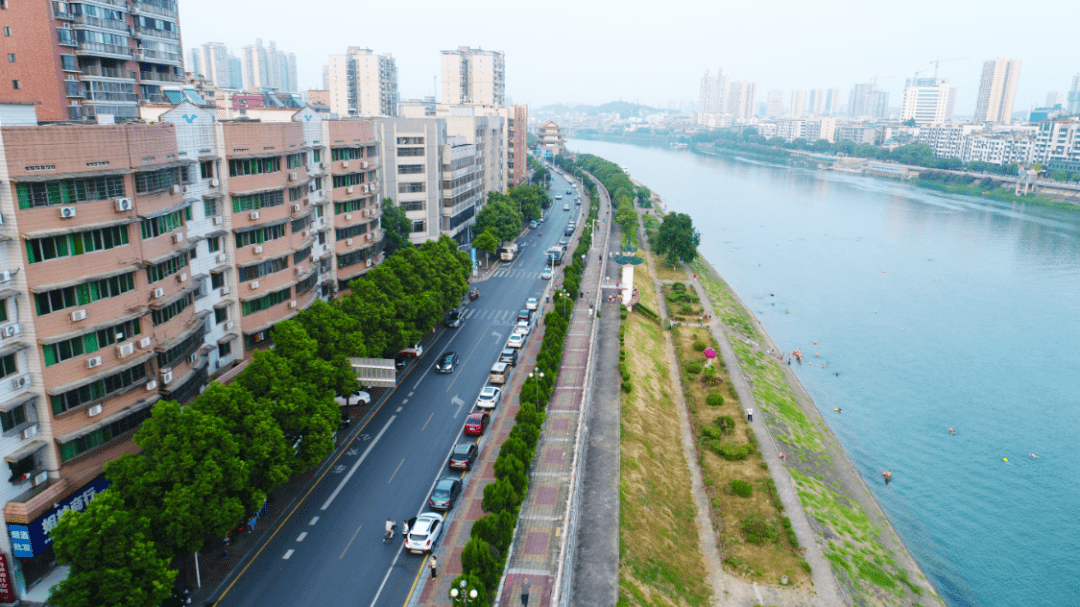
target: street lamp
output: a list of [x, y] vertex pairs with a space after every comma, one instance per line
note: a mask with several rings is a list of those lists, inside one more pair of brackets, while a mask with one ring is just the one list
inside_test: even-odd
[[[536, 410], [539, 414], [539, 380], [544, 377], [544, 373], [542, 372], [538, 372], [538, 376], [536, 379]], [[529, 378], [533, 378], [536, 373], [530, 371]]]
[[458, 605], [465, 606], [471, 603], [475, 603], [479, 594], [475, 588], [470, 589], [466, 595], [465, 590], [467, 586], [467, 582], [463, 579], [460, 583], [460, 590], [457, 588], [450, 588], [450, 594], [453, 605]]

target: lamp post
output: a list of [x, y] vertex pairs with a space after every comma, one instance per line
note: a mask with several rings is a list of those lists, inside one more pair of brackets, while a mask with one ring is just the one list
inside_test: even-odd
[[[536, 378], [536, 410], [539, 414], [539, 380], [544, 377], [544, 373], [542, 371], [537, 373], [539, 374]], [[529, 376], [530, 380], [533, 376], [538, 374], [534, 372], [530, 372]]]
[[467, 582], [463, 579], [459, 584], [460, 588], [451, 588], [449, 592], [453, 605], [465, 607], [469, 604], [476, 602], [478, 595], [477, 589], [473, 588], [466, 593]]

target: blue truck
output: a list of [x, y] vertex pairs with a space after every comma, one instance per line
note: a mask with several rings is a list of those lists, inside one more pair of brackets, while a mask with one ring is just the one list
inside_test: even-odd
[[554, 246], [549, 248], [547, 252], [547, 259], [549, 263], [556, 265], [560, 265], [563, 254], [563, 248], [560, 246]]

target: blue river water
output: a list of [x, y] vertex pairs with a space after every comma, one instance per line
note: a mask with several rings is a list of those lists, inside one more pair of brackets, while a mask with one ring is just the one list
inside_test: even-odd
[[[1012, 607], [1021, 605], [1080, 606], [1080, 210], [1023, 205], [941, 193], [889, 180], [776, 166], [751, 160], [709, 157], [689, 152], [574, 139], [566, 145], [571, 151], [595, 154], [629, 169], [631, 176], [662, 196], [669, 211], [688, 213], [701, 233], [700, 250], [755, 314], [781, 351], [801, 349], [811, 364], [796, 366], [797, 374], [922, 569], [950, 606]], [[879, 474], [891, 468], [894, 481], [886, 488]]]

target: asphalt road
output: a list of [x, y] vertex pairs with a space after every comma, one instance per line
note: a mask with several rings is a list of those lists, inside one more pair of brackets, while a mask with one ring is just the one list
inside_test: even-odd
[[[218, 607], [264, 607], [305, 605], [404, 606], [428, 559], [405, 552], [400, 534], [400, 522], [427, 510], [426, 501], [436, 481], [446, 475], [461, 475], [467, 484], [470, 475], [449, 470], [447, 460], [452, 447], [462, 438], [463, 425], [522, 308], [529, 297], [541, 297], [546, 283], [540, 279], [546, 249], [557, 244], [571, 215], [578, 215], [584, 205], [574, 205], [570, 195], [571, 211], [561, 209], [570, 187], [565, 179], [553, 174], [551, 195], [563, 194], [563, 201], [554, 201], [547, 221], [518, 239], [519, 258], [498, 268], [490, 278], [478, 284], [482, 296], [466, 306], [462, 327], [455, 329], [438, 328], [435, 336], [424, 341], [424, 354], [404, 372], [406, 377], [376, 408], [340, 451], [331, 456], [332, 465], [241, 570], [224, 585]], [[436, 374], [433, 367], [439, 355], [450, 350], [460, 354], [459, 367], [451, 374]], [[382, 542], [387, 516], [399, 524], [393, 542]], [[446, 528], [456, 513], [447, 513]]]

